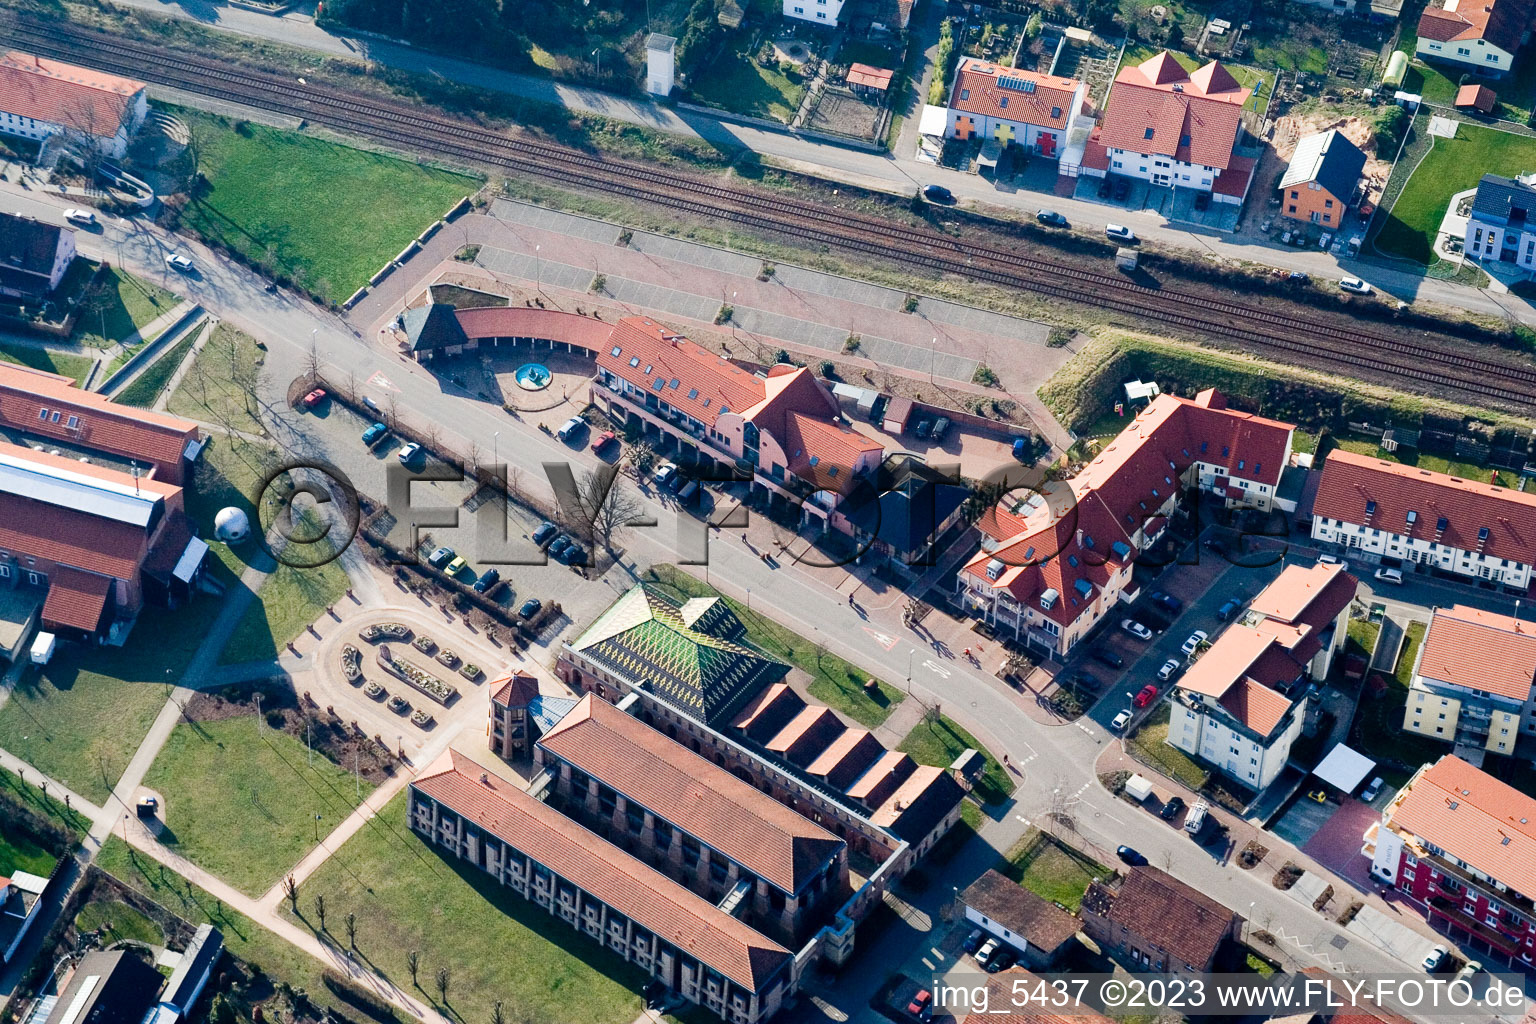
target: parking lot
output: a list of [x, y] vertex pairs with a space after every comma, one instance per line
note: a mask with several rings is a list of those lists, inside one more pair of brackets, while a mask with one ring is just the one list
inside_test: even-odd
[[[1150, 181], [1111, 173], [1106, 179], [1083, 175], [1078, 178], [1073, 198], [1124, 209], [1127, 214], [1148, 212], [1156, 214], [1171, 222], [1197, 225], [1206, 228], [1226, 232], [1234, 232], [1242, 211], [1241, 205], [1199, 198], [1203, 190], [1154, 185]], [[1105, 182], [1110, 186], [1107, 194], [1103, 194]]]

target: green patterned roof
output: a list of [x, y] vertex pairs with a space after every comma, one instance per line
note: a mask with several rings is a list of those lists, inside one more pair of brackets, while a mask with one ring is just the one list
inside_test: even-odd
[[570, 647], [613, 672], [644, 686], [648, 691], [692, 717], [709, 725], [732, 715], [747, 700], [764, 687], [782, 679], [789, 667], [747, 641], [743, 624], [720, 598], [695, 598], [678, 606], [660, 593], [641, 585], [621, 596]]

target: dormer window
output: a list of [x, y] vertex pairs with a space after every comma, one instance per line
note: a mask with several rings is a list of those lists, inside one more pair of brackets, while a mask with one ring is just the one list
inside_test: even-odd
[[39, 414], [39, 420], [45, 422], [47, 421], [49, 414], [49, 410], [46, 408], [41, 408]]

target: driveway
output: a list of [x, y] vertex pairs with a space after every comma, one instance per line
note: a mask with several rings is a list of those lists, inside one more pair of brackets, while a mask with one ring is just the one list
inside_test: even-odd
[[[1328, 822], [1336, 810], [1336, 804], [1320, 804], [1305, 795], [1311, 786], [1304, 785], [1300, 794], [1290, 808], [1270, 826], [1270, 830], [1280, 837], [1298, 848], [1305, 849], [1315, 836]], [[1358, 852], [1358, 841], [1355, 846]]]
[[[1301, 845], [1302, 851], [1364, 892], [1372, 891], [1372, 883], [1369, 874], [1370, 861], [1361, 854], [1362, 838], [1369, 826], [1380, 819], [1380, 813], [1371, 806], [1352, 797], [1346, 797], [1341, 805], [1312, 832], [1311, 838]], [[1297, 804], [1326, 810], [1304, 797]]]

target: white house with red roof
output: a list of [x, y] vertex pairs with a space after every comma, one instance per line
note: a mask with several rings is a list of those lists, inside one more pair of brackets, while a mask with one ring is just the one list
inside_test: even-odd
[[1530, 588], [1536, 563], [1536, 495], [1392, 462], [1339, 449], [1328, 453], [1313, 508], [1312, 539], [1337, 546], [1354, 558], [1449, 577], [1485, 581], [1522, 594]]
[[1086, 88], [1084, 81], [1005, 67], [967, 56], [960, 62], [948, 107], [946, 137], [992, 139], [1007, 145], [1018, 145], [1047, 158], [1057, 158], [1069, 126], [1082, 109]]
[[56, 135], [92, 138], [103, 154], [120, 159], [148, 111], [146, 86], [142, 82], [17, 51], [0, 54], [0, 133], [41, 142]]
[[1484, 752], [1512, 755], [1522, 729], [1528, 735], [1536, 733], [1536, 625], [1511, 616], [1461, 605], [1436, 610], [1418, 652], [1402, 726], [1408, 732], [1455, 744], [1457, 754], [1480, 763]]
[[981, 517], [982, 549], [959, 572], [959, 590], [966, 609], [1036, 649], [1063, 656], [1128, 594], [1134, 558], [1159, 540], [1185, 488], [1195, 488], [1224, 500], [1228, 506], [1270, 509], [1290, 451], [1293, 425], [1226, 408], [1225, 396], [1210, 388], [1192, 400], [1160, 394], [1077, 476], [1022, 498], [1014, 491]]
[[1433, 764], [1421, 767], [1365, 833], [1362, 853], [1371, 860], [1372, 877], [1391, 885], [1425, 908], [1431, 923], [1458, 939], [1468, 938], [1478, 951], [1487, 950], [1514, 965], [1528, 967], [1536, 962], [1536, 905], [1528, 894], [1536, 892], [1536, 799], [1449, 753]]
[[753, 488], [795, 504], [803, 502], [804, 513], [848, 533], [852, 527], [835, 511], [845, 496], [879, 467], [885, 450], [879, 442], [856, 431], [842, 418], [837, 402], [807, 368], [780, 364], [759, 375], [741, 367], [646, 317], [621, 319], [597, 357], [597, 373], [592, 386], [593, 401], [620, 423], [638, 422], [646, 431], [671, 436], [704, 465], [752, 473]]
[[1417, 28], [1415, 56], [1431, 61], [1442, 61], [1487, 77], [1501, 77], [1511, 70], [1517, 53], [1528, 39], [1533, 5], [1531, 0], [1444, 0], [1444, 4], [1427, 6], [1421, 14]]
[[782, 11], [784, 17], [807, 21], [829, 27], [836, 27], [845, 0], [783, 0]]
[[1245, 199], [1257, 160], [1235, 152], [1243, 138], [1242, 112], [1251, 95], [1217, 60], [1189, 73], [1167, 50], [1141, 63], [1122, 68], [1111, 87], [1101, 124], [1091, 137], [1083, 160], [1082, 173], [1099, 178], [1111, 173], [1146, 180], [1154, 185], [1210, 191], [1216, 201], [1239, 204]]
[[1325, 679], [1335, 651], [1344, 643], [1349, 607], [1359, 583], [1339, 565], [1319, 564], [1311, 567], [1289, 566], [1255, 598], [1243, 620], [1222, 631], [1208, 649], [1199, 653], [1177, 685], [1171, 705], [1168, 743], [1208, 763], [1252, 790], [1265, 789], [1282, 771], [1305, 722], [1307, 697], [1299, 692], [1307, 680]]

